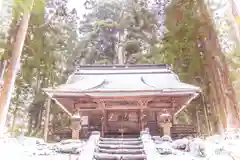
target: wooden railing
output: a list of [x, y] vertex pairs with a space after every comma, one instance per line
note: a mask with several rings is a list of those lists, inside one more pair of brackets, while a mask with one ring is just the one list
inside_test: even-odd
[[197, 127], [194, 125], [178, 124], [174, 124], [171, 129], [171, 134], [173, 138], [182, 138], [188, 136], [196, 136], [197, 134]]

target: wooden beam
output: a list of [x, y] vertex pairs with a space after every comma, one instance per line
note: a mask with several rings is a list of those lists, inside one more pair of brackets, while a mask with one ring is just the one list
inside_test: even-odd
[[[128, 106], [120, 105], [118, 106], [108, 106], [104, 109], [109, 110], [130, 110], [128, 109], [133, 110], [137, 110], [142, 108], [139, 106]], [[143, 107], [146, 108], [148, 107]]]
[[165, 113], [163, 112], [167, 111], [171, 113], [173, 113], [177, 110], [176, 109], [170, 108], [166, 109], [156, 108], [148, 108], [149, 111], [161, 112]]
[[158, 101], [162, 99], [169, 99], [170, 97], [175, 98], [182, 98], [191, 96], [192, 94], [176, 94], [172, 95], [159, 95], [143, 96], [127, 96], [123, 97], [119, 96], [108, 97], [104, 97], [98, 96], [100, 97], [83, 96], [59, 96], [54, 96], [54, 98], [61, 99], [67, 98], [76, 99], [74, 100], [79, 99], [81, 101], [100, 101], [98, 100], [108, 101], [125, 100], [133, 101], [144, 100], [153, 101], [158, 100]]
[[102, 109], [99, 107], [81, 107], [75, 106], [76, 109], [82, 110], [86, 109], [90, 109], [94, 110], [95, 109]]
[[173, 107], [170, 105], [166, 106], [150, 106], [146, 108], [161, 108], [159, 109], [163, 108], [161, 109], [168, 108], [166, 109], [171, 108], [180, 108], [176, 106]]
[[157, 108], [166, 107], [174, 108], [178, 106], [175, 102], [174, 104], [169, 103], [165, 103], [161, 102], [163, 103], [157, 103], [149, 104], [148, 107], [152, 108], [150, 107], [155, 108], [159, 107]]
[[[161, 112], [165, 110], [170, 110], [172, 112], [176, 112], [179, 108], [164, 107], [158, 108], [153, 108], [147, 107], [142, 109], [152, 111], [157, 111]], [[127, 111], [125, 110], [130, 111], [136, 111], [141, 109], [139, 108], [116, 108], [112, 107], [114, 108], [105, 108], [106, 111]], [[79, 108], [79, 111], [82, 112], [92, 112], [96, 111], [100, 112], [103, 110], [100, 108], [93, 109], [89, 108], [83, 108], [85, 109]]]
[[[164, 109], [179, 109], [180, 107], [181, 106], [176, 106], [172, 107], [171, 105], [167, 105], [153, 106], [142, 106], [144, 107], [136, 106], [127, 106], [121, 105], [117, 105], [115, 106], [110, 106], [104, 107], [104, 111], [105, 110], [134, 110], [145, 109], [143, 110], [148, 109], [161, 109], [159, 110]], [[102, 110], [103, 108], [99, 107], [101, 106], [95, 107], [78, 107], [77, 105], [76, 109], [77, 107], [80, 111], [83, 110]]]
[[98, 104], [94, 103], [80, 103], [76, 104], [75, 102], [75, 107], [79, 108], [84, 107], [85, 108], [89, 107], [90, 108], [94, 107], [98, 107]]
[[72, 113], [64, 106], [55, 98], [53, 98], [53, 97], [50, 93], [46, 92], [45, 92], [50, 98], [51, 96], [51, 98], [54, 102], [60, 106], [60, 108], [61, 108], [70, 116], [72, 116]]
[[[171, 102], [167, 103], [163, 102], [153, 102], [155, 103], [151, 103], [146, 106], [151, 107], [169, 107], [167, 106], [171, 107], [175, 107], [179, 105], [176, 103], [172, 104]], [[128, 105], [114, 104], [116, 105], [112, 104], [114, 105], [107, 105], [107, 108], [115, 107], [118, 108], [116, 107], [124, 108], [122, 107], [127, 107], [131, 108], [132, 107], [136, 107], [141, 108], [137, 105], [133, 105], [129, 104], [131, 105], [126, 104]], [[75, 107], [80, 108], [85, 107], [83, 108], [88, 108], [97, 107], [97, 105], [92, 103], [87, 103], [85, 104], [81, 104], [75, 105]]]
[[189, 103], [199, 95], [199, 93], [196, 93], [192, 95], [190, 99], [188, 99], [186, 103], [176, 112], [174, 116], [177, 116], [183, 109], [189, 105]]
[[79, 109], [79, 112], [85, 112], [98, 111], [102, 111], [102, 109], [98, 108], [94, 109]]
[[[155, 111], [164, 112], [162, 111], [166, 110], [168, 111], [168, 109], [171, 113], [176, 111], [177, 110], [179, 109], [169, 108], [144, 108], [144, 110]], [[135, 108], [131, 109], [133, 108], [124, 109], [120, 108], [122, 109], [117, 108], [119, 109], [112, 108], [108, 108], [104, 110], [109, 111], [127, 111], [125, 110], [130, 111], [136, 111], [140, 109], [138, 107], [137, 109]], [[80, 112], [89, 112], [98, 111], [102, 111], [102, 110], [101, 108], [98, 108], [94, 109], [79, 109]]]
[[[54, 93], [52, 92], [59, 93], [63, 93], [75, 95], [83, 95], [83, 94], [90, 97], [92, 97], [87, 94], [96, 93], [114, 93], [140, 93], [162, 93], [156, 95], [165, 95], [167, 92], [170, 96], [173, 95], [187, 95], [192, 93], [201, 92], [201, 90], [200, 88], [185, 90], [186, 91], [178, 90], [165, 90], [161, 89], [155, 90], [149, 89], [151, 90], [121, 90], [113, 91], [115, 90], [107, 91], [93, 90], [89, 90], [85, 92], [69, 90], [63, 91], [65, 90], [60, 90], [56, 92], [54, 89], [50, 88], [44, 88], [44, 91]], [[104, 95], [103, 97], [105, 97]], [[132, 97], [134, 97], [133, 95]]]
[[[128, 101], [129, 103], [134, 102], [138, 103], [139, 100], [143, 101], [147, 101], [149, 102], [148, 104], [150, 105], [160, 103], [171, 103], [171, 100], [174, 99], [176, 103], [176, 104], [181, 103], [185, 99], [189, 99], [190, 96], [186, 96], [186, 95], [184, 96], [180, 96], [176, 97], [170, 96], [159, 96], [141, 97], [142, 96], [136, 97], [108, 97], [97, 99], [99, 98], [87, 97], [70, 97], [66, 98], [60, 97], [55, 97], [59, 102], [68, 101], [70, 101], [66, 103], [70, 103], [72, 101], [76, 101], [77, 106], [86, 106], [97, 105], [95, 104], [99, 102], [97, 101], [104, 101], [108, 106], [108, 103], [115, 102]], [[86, 103], [87, 102], [89, 103]]]

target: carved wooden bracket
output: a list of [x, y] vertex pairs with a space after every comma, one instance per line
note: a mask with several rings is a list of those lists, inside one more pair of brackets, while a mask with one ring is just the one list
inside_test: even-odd
[[77, 108], [75, 108], [71, 118], [74, 119], [78, 120], [79, 119], [80, 121], [81, 118], [79, 112], [80, 114], [80, 110]]
[[103, 114], [106, 107], [106, 105], [105, 101], [101, 100], [94, 100], [94, 102], [98, 104], [102, 110]]
[[173, 98], [171, 98], [171, 103], [173, 106], [176, 102], [177, 101]]
[[145, 108], [150, 100], [139, 100], [138, 103], [141, 107], [141, 108]]
[[101, 100], [95, 100], [94, 102], [103, 107], [105, 106], [105, 101]]

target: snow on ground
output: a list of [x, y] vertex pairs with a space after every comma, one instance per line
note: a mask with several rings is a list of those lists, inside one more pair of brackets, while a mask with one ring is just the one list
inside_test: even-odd
[[240, 129], [230, 129], [227, 131], [222, 135], [215, 135], [205, 138], [207, 139], [193, 138], [185, 138], [172, 141], [170, 137], [165, 136], [160, 138], [161, 137], [155, 137], [155, 142], [159, 153], [160, 153], [164, 160], [176, 160], [174, 159], [183, 160], [229, 160], [238, 159], [240, 160], [240, 154], [239, 150], [240, 146]]
[[[225, 160], [240, 159], [240, 154], [239, 150], [240, 146], [240, 129], [230, 129], [222, 135], [216, 135], [208, 137], [204, 139], [190, 137], [176, 140], [172, 140], [169, 136], [158, 137], [153, 137], [158, 152], [164, 160]], [[8, 160], [24, 159], [25, 160], [77, 160], [77, 155], [81, 153], [82, 149], [84, 146], [85, 142], [80, 140], [64, 140], [58, 143], [54, 143], [46, 144], [42, 139], [27, 137], [21, 137], [17, 139], [15, 138], [8, 138], [0, 139], [0, 143], [1, 159]]]
[[30, 137], [21, 137], [17, 139], [15, 138], [8, 138], [0, 139], [0, 145], [1, 157], [5, 160], [15, 160], [21, 158], [19, 159], [30, 160], [75, 160], [77, 159], [77, 155], [81, 152], [81, 150], [85, 143], [84, 141], [76, 140], [65, 140], [58, 143], [48, 143], [50, 144], [45, 143], [42, 139]]

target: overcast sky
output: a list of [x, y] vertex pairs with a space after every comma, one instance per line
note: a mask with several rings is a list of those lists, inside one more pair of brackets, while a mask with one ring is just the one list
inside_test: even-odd
[[234, 0], [237, 6], [238, 9], [238, 13], [240, 9], [240, 1], [238, 0]]

